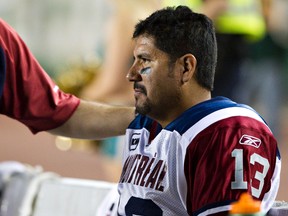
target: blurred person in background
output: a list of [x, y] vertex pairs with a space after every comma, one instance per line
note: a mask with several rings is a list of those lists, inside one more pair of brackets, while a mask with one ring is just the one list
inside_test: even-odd
[[239, 101], [244, 103], [248, 103], [257, 108], [263, 117], [264, 117], [277, 138], [280, 138], [280, 124], [281, 108], [285, 101], [285, 94], [283, 94], [283, 88], [285, 79], [285, 56], [287, 52], [288, 44], [288, 28], [286, 22], [288, 18], [288, 6], [287, 1], [279, 0], [263, 0], [263, 13], [265, 18], [266, 30], [264, 37], [254, 43], [249, 44], [249, 52], [247, 60], [244, 65], [244, 69], [241, 74], [240, 80], [240, 84], [237, 89]]

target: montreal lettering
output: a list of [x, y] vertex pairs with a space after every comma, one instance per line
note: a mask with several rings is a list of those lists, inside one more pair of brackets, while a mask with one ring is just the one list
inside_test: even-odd
[[120, 183], [130, 183], [141, 186], [153, 189], [160, 191], [164, 191], [164, 186], [162, 185], [164, 177], [165, 177], [167, 169], [166, 163], [162, 160], [157, 160], [156, 158], [152, 157], [151, 158], [147, 156], [139, 154], [135, 154], [128, 157], [125, 162], [124, 165], [120, 180]]

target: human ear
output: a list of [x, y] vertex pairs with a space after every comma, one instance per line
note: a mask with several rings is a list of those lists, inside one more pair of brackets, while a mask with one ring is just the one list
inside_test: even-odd
[[180, 59], [180, 61], [182, 65], [182, 82], [184, 83], [190, 81], [193, 76], [196, 70], [197, 61], [194, 55], [190, 54], [184, 54]]

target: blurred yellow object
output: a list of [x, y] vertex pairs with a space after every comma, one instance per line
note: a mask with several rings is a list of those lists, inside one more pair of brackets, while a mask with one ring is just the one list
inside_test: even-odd
[[68, 67], [61, 70], [56, 78], [55, 82], [56, 82], [60, 89], [67, 93], [70, 93], [79, 96], [79, 94], [83, 88], [84, 87], [90, 83], [97, 75], [101, 64], [100, 60], [99, 60], [95, 58], [94, 59], [87, 61], [83, 61], [73, 64], [69, 65]]
[[250, 194], [247, 192], [245, 192], [241, 194], [240, 199], [236, 202], [232, 203], [230, 212], [230, 216], [263, 216], [265, 215], [261, 213], [261, 202], [257, 200], [254, 200]]
[[[262, 12], [262, 6], [260, 1], [256, 0], [227, 0], [227, 9], [217, 17], [214, 20], [217, 33], [226, 34], [235, 34], [244, 35], [248, 40], [252, 41], [256, 41], [262, 39], [266, 31], [265, 21]], [[203, 6], [205, 2], [201, 0], [164, 0], [164, 6], [170, 6], [185, 5], [198, 12], [202, 12]]]

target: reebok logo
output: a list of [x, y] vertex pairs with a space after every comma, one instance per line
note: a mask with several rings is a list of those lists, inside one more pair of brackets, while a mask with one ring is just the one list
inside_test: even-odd
[[239, 143], [243, 145], [247, 145], [252, 146], [256, 148], [259, 148], [261, 144], [261, 140], [259, 138], [251, 136], [252, 135], [245, 135], [247, 134], [244, 135], [240, 138]]

